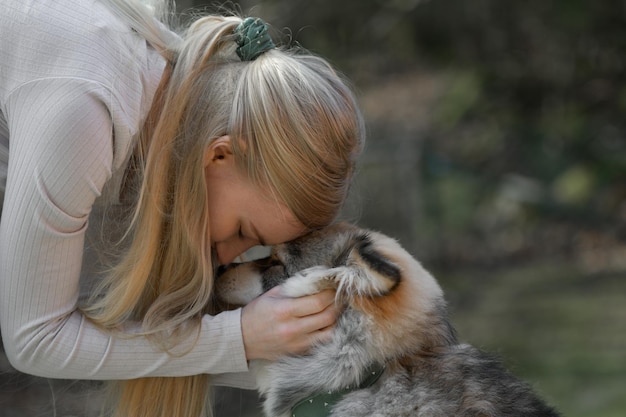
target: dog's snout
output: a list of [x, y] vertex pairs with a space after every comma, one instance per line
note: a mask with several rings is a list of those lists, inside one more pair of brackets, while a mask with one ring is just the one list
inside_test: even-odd
[[235, 266], [237, 264], [231, 263], [224, 265], [219, 265], [217, 269], [217, 275], [218, 277], [222, 275], [227, 271]]
[[235, 262], [226, 264], [224, 265], [220, 265], [217, 267], [216, 276], [219, 277], [225, 274], [229, 271], [243, 265], [253, 265], [257, 271], [262, 273], [273, 267], [284, 265], [280, 261], [275, 258], [270, 256], [270, 257], [256, 259], [250, 263], [239, 263]]

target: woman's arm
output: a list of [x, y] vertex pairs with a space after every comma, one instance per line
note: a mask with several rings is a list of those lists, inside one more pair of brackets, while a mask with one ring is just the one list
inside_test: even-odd
[[[85, 232], [92, 204], [111, 175], [113, 156], [113, 132], [108, 91], [96, 84], [69, 80], [42, 80], [22, 87], [11, 95], [5, 106], [10, 132], [10, 155], [8, 179], [0, 229], [0, 324], [6, 352], [12, 364], [24, 372], [47, 377], [89, 379], [123, 379], [147, 376], [177, 376], [204, 373], [238, 372], [247, 370], [240, 323], [240, 311], [227, 312], [214, 317], [204, 317], [198, 340], [191, 338], [180, 349], [191, 348], [189, 353], [177, 358], [158, 350], [145, 337], [115, 337], [94, 326], [77, 309], [80, 274]], [[130, 323], [128, 333], [138, 332], [138, 325]]]

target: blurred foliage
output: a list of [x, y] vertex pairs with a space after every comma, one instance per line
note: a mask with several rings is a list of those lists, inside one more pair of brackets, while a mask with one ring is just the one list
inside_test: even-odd
[[[417, 72], [435, 74], [440, 83], [439, 92], [430, 109], [428, 125], [411, 139], [420, 143], [419, 171], [425, 221], [421, 230], [436, 229], [441, 245], [430, 248], [429, 254], [438, 259], [460, 259], [445, 248], [467, 238], [468, 246], [464, 258], [473, 259], [472, 242], [501, 232], [514, 242], [502, 256], [543, 251], [546, 245], [566, 250], [580, 229], [602, 230], [618, 242], [626, 239], [626, 88], [626, 33], [624, 29], [626, 4], [620, 1], [548, 0], [511, 1], [489, 0], [395, 0], [327, 1], [268, 0], [257, 2], [239, 1], [242, 10], [261, 16], [273, 23], [286, 42], [299, 44], [332, 60], [363, 92], [404, 74]], [[554, 232], [564, 240], [553, 242], [546, 235], [552, 227], [569, 233]], [[369, 141], [386, 141], [375, 125]], [[393, 95], [378, 103], [382, 107], [394, 107]], [[496, 257], [501, 245], [494, 245], [490, 252]]]
[[457, 326], [461, 339], [471, 338], [472, 343], [489, 351], [503, 354], [507, 367], [517, 374], [533, 382], [536, 388], [567, 417], [622, 417], [626, 406], [626, 398], [623, 394], [626, 389], [626, 364], [623, 353], [626, 346], [626, 309], [623, 302], [623, 273], [605, 273], [593, 274], [583, 273], [573, 264], [550, 261], [496, 271], [479, 268], [440, 274], [439, 279], [446, 288], [447, 296], [452, 306], [452, 321]]
[[[432, 62], [455, 68], [457, 72], [441, 100], [427, 158], [446, 158], [449, 166], [459, 167], [487, 183], [514, 175], [533, 183], [538, 192], [533, 198], [523, 200], [523, 207], [539, 217], [569, 219], [579, 222], [624, 225], [626, 218], [625, 208], [626, 152], [624, 109], [626, 36], [621, 29], [624, 22], [624, 4], [620, 2], [561, 1], [481, 2], [432, 1], [420, 8], [421, 12], [416, 15], [417, 38], [422, 51]], [[447, 173], [430, 170], [426, 173], [436, 178]], [[483, 200], [495, 197], [493, 193], [485, 193]]]
[[357, 180], [356, 218], [365, 226], [377, 228], [396, 237], [436, 273], [445, 289], [463, 340], [503, 353], [515, 370], [535, 383], [567, 415], [622, 416], [624, 411], [624, 292], [623, 275], [626, 265], [626, 2], [614, 0], [359, 0], [243, 0], [236, 3], [244, 13], [262, 17], [273, 24], [276, 36], [328, 58], [354, 82], [367, 119], [369, 140]]

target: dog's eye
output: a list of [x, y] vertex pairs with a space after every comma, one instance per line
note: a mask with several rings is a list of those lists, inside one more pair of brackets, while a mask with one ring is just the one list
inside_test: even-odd
[[264, 258], [258, 259], [254, 261], [257, 265], [257, 266], [263, 270], [266, 270], [272, 267], [277, 266], [282, 266], [282, 263], [278, 260], [272, 257], [268, 257]]

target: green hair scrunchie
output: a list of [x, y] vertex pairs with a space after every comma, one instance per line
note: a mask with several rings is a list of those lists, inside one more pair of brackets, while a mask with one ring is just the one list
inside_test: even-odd
[[239, 24], [235, 30], [237, 47], [236, 52], [239, 57], [242, 61], [252, 61], [269, 49], [273, 49], [275, 45], [269, 35], [266, 23], [259, 18], [248, 17]]

